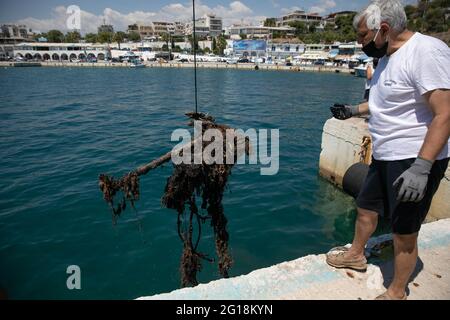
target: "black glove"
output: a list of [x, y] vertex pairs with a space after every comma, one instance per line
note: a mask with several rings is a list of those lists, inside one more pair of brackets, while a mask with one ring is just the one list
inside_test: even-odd
[[351, 117], [359, 115], [359, 107], [357, 106], [346, 105], [340, 104], [334, 104], [334, 106], [329, 108], [335, 118], [341, 120], [345, 120], [351, 118]]

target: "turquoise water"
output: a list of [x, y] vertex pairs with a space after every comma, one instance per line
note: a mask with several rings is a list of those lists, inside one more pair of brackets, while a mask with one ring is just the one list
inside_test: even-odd
[[[141, 200], [137, 203], [138, 215], [128, 209], [113, 227], [110, 212], [97, 186], [98, 173], [108, 173], [119, 176], [171, 150], [170, 135], [175, 128], [187, 128], [184, 113], [193, 110], [193, 70], [155, 69], [122, 69], [13, 68], [0, 71], [0, 285], [12, 299], [128, 299], [179, 289], [179, 260], [182, 247], [176, 231], [176, 212], [161, 207], [160, 202], [166, 180], [171, 174], [171, 164], [155, 170], [141, 180]], [[199, 70], [199, 109], [214, 115], [220, 123], [243, 129], [280, 129], [280, 172], [274, 176], [260, 176], [260, 166], [241, 165], [234, 168], [224, 200], [225, 213], [229, 221], [230, 247], [235, 263], [229, 275], [236, 276], [309, 254], [322, 253], [334, 245], [351, 241], [355, 211], [353, 200], [317, 176], [323, 124], [330, 117], [329, 106], [335, 102], [359, 103], [364, 87], [364, 80], [341, 74], [263, 72], [227, 70]], [[66, 286], [66, 267], [77, 264], [81, 269], [81, 290], [68, 290]], [[205, 225], [199, 250], [214, 256], [213, 238], [210, 228]], [[206, 262], [198, 278], [202, 283], [220, 278], [216, 266]]]

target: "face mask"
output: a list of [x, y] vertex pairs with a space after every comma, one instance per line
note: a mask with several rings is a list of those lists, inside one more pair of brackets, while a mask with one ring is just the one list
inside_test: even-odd
[[385, 55], [386, 55], [388, 47], [388, 42], [386, 42], [384, 46], [380, 49], [376, 47], [375, 42], [376, 37], [377, 37], [380, 30], [379, 28], [373, 40], [368, 44], [362, 48], [363, 51], [367, 56], [375, 58], [381, 58]]

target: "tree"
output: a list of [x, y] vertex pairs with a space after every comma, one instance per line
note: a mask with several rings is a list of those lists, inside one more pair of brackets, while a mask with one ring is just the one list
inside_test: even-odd
[[194, 39], [193, 35], [189, 35], [188, 38], [189, 41], [191, 45], [191, 52], [194, 52], [194, 48], [195, 48], [195, 52], [199, 52], [198, 38], [196, 35], [196, 42], [194, 46]]
[[429, 5], [428, 4], [428, 0], [419, 0], [417, 7], [417, 15], [420, 17], [424, 17], [426, 11]]
[[141, 40], [140, 34], [134, 31], [133, 31], [129, 33], [127, 37], [130, 41], [136, 42]]
[[219, 55], [223, 55], [225, 50], [227, 46], [227, 42], [224, 36], [222, 35], [220, 35], [217, 40], [217, 54]]
[[166, 33], [164, 33], [161, 35], [162, 41], [164, 41], [166, 43], [166, 47], [167, 49], [163, 51], [168, 51], [170, 38], [170, 34]]
[[51, 30], [47, 32], [46, 37], [48, 41], [48, 42], [61, 43], [64, 41], [64, 35], [61, 31], [57, 30]]
[[416, 7], [412, 5], [407, 5], [406, 7], [405, 5], [405, 10], [407, 17], [409, 20], [415, 18], [417, 15], [417, 7]]
[[427, 31], [432, 32], [442, 32], [447, 31], [447, 27], [445, 19], [445, 12], [440, 8], [429, 8], [426, 13], [425, 17], [427, 24]]
[[85, 41], [89, 43], [95, 43], [99, 42], [97, 40], [97, 34], [91, 33], [89, 33], [85, 35]]
[[114, 34], [113, 41], [117, 42], [118, 43], [118, 47], [120, 51], [120, 46], [122, 42], [123, 42], [126, 37], [126, 34], [124, 32], [120, 31], [119, 31]]
[[276, 18], [267, 18], [264, 23], [264, 26], [267, 27], [276, 27]]
[[446, 10], [450, 5], [450, 0], [420, 0], [417, 6], [408, 5], [404, 8], [408, 19], [408, 28], [413, 31], [419, 31], [425, 33], [429, 33], [444, 32], [449, 30], [450, 26], [447, 18], [446, 20]]
[[80, 41], [81, 37], [80, 33], [77, 31], [74, 31], [66, 33], [65, 38], [66, 39], [64, 39], [66, 43], [78, 43]]
[[318, 25], [320, 24], [318, 23], [311, 23], [313, 24], [309, 25], [309, 29], [308, 27], [310, 33], [315, 33]]
[[327, 23], [324, 28], [324, 31], [334, 31], [335, 27], [335, 25], [333, 24]]
[[307, 25], [304, 22], [298, 21], [294, 22], [290, 22], [289, 25], [289, 26], [295, 28], [295, 34], [298, 38], [301, 35], [306, 33], [308, 28], [307, 29]]
[[341, 33], [347, 43], [348, 42], [353, 41], [357, 38], [356, 33], [353, 27], [351, 26], [345, 26], [341, 32]]
[[217, 55], [218, 53], [219, 55], [219, 51], [217, 47], [217, 43], [216, 38], [213, 38], [212, 43], [212, 49], [213, 53]]
[[175, 42], [182, 42], [184, 41], [184, 37], [182, 36], [178, 36], [174, 35], [172, 36], [172, 40], [175, 44]]
[[109, 32], [101, 32], [98, 34], [97, 41], [100, 43], [111, 43], [113, 40], [113, 33]]
[[303, 35], [299, 38], [305, 43], [319, 43], [321, 39], [322, 36], [321, 33], [309, 33], [307, 34]]
[[211, 53], [211, 49], [209, 47], [205, 47], [203, 51], [205, 51], [203, 52], [207, 54]]
[[338, 37], [337, 33], [330, 31], [324, 31], [321, 36], [321, 40], [326, 43], [330, 44], [334, 42], [338, 39]]
[[247, 39], [247, 35], [242, 33], [239, 35], [241, 40], [243, 40]]
[[181, 52], [182, 50], [180, 46], [177, 45], [173, 47], [172, 51], [175, 52]]
[[278, 31], [275, 31], [272, 33], [273, 39], [280, 38], [282, 37], [282, 33]]
[[338, 30], [341, 30], [346, 27], [350, 27], [353, 28], [353, 22], [354, 16], [357, 14], [349, 14], [351, 15], [346, 15], [337, 17], [335, 21], [335, 23], [337, 27]]

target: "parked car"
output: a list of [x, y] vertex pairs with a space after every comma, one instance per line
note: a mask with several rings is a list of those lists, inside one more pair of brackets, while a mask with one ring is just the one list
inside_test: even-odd
[[247, 58], [242, 58], [238, 60], [237, 63], [250, 63], [251, 61]]
[[233, 58], [227, 59], [227, 64], [234, 64], [238, 63], [239, 59]]

